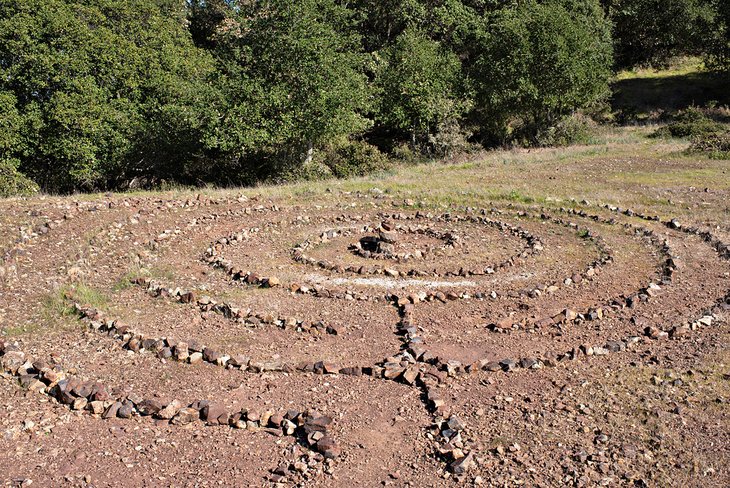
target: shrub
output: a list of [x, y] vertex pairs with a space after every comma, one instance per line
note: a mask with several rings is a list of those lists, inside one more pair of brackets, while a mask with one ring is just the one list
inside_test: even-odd
[[701, 153], [705, 154], [711, 158], [716, 159], [730, 160], [730, 130], [726, 130], [722, 132], [696, 137], [693, 140], [688, 151], [691, 153]]
[[715, 121], [707, 117], [702, 109], [695, 107], [690, 107], [677, 113], [672, 122], [654, 132], [653, 136], [658, 137], [699, 138], [708, 137], [723, 131], [725, 127], [720, 123]]
[[22, 195], [29, 195], [38, 191], [38, 186], [31, 180], [17, 170], [16, 166], [13, 162], [6, 160], [0, 160], [0, 197], [4, 197]]
[[597, 124], [590, 118], [579, 114], [575, 114], [563, 119], [555, 125], [540, 133], [537, 138], [537, 145], [542, 146], [565, 146], [579, 144], [590, 144], [594, 141], [593, 137], [597, 128]]
[[441, 157], [450, 157], [456, 154], [471, 152], [476, 150], [478, 145], [470, 143], [469, 139], [473, 134], [461, 125], [455, 120], [449, 120], [444, 123], [439, 125], [437, 132], [429, 137], [428, 143], [430, 151], [434, 156]]
[[378, 148], [363, 141], [348, 141], [334, 144], [321, 153], [319, 157], [322, 163], [329, 168], [333, 175], [338, 178], [346, 178], [365, 175], [386, 169], [391, 168], [391, 163], [387, 156], [381, 152]]

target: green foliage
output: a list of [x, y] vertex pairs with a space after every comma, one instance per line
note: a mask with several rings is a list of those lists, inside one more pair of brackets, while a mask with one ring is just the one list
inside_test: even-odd
[[[264, 2], [225, 0], [0, 0], [0, 194], [34, 191], [35, 186], [28, 176], [45, 190], [59, 192], [158, 185], [248, 184], [297, 178], [346, 177], [382, 170], [393, 160], [412, 162], [474, 150], [476, 141], [485, 144], [559, 145], [591, 142], [592, 123], [586, 118], [607, 96], [614, 44], [621, 64], [664, 62], [670, 55], [688, 53], [706, 55], [707, 66], [718, 71], [729, 68], [730, 51], [728, 39], [729, 2], [721, 0], [397, 0], [342, 2], [338, 0], [268, 0]], [[691, 135], [709, 121], [677, 122], [667, 130]], [[617, 36], [611, 39], [611, 21]]]
[[708, 37], [712, 37], [712, 27], [717, 7], [714, 3], [728, 3], [722, 0], [604, 0], [605, 7], [614, 24], [614, 40], [616, 65], [620, 68], [642, 65], [662, 66], [673, 56], [696, 54], [700, 54], [706, 51]]
[[697, 153], [704, 154], [711, 158], [715, 159], [730, 160], [730, 131], [726, 127], [724, 130], [700, 135], [694, 137], [688, 151], [690, 153]]
[[218, 79], [224, 98], [221, 121], [205, 139], [206, 147], [240, 158], [247, 153], [270, 148], [290, 146], [295, 150], [323, 144], [339, 136], [359, 133], [372, 123], [362, 115], [370, 101], [364, 70], [364, 57], [360, 51], [360, 39], [354, 28], [350, 12], [332, 0], [305, 0], [298, 2], [273, 0], [264, 4], [257, 2], [242, 5], [218, 31]]
[[339, 178], [348, 178], [358, 176], [362, 176], [387, 169], [391, 166], [390, 160], [374, 146], [362, 141], [346, 141], [334, 144], [321, 154], [319, 158], [324, 165], [328, 167], [332, 175]]
[[715, 12], [714, 23], [710, 30], [711, 37], [707, 54], [707, 65], [712, 69], [729, 73], [730, 71], [730, 3], [726, 0], [705, 0], [710, 2], [714, 6]]
[[597, 125], [592, 119], [580, 114], [575, 114], [561, 120], [555, 125], [540, 133], [537, 141], [537, 145], [542, 146], [566, 146], [578, 144], [590, 144], [594, 142], [594, 136], [597, 130]]
[[121, 182], [133, 175], [167, 174], [173, 170], [183, 173], [194, 156], [189, 140], [196, 141], [204, 116], [200, 111], [208, 106], [205, 78], [212, 67], [204, 52], [195, 50], [185, 25], [185, 9], [177, 0], [144, 1], [82, 0], [71, 2], [59, 0], [0, 0], [0, 90], [14, 96], [14, 104], [24, 122], [17, 135], [25, 146], [12, 152], [21, 162], [21, 169], [47, 188], [66, 191], [78, 188], [91, 189]]
[[414, 29], [408, 29], [398, 36], [394, 44], [383, 53], [382, 61], [377, 71], [376, 84], [380, 98], [379, 122], [393, 129], [408, 133], [414, 146], [418, 143], [428, 142], [428, 135], [435, 134], [440, 124], [459, 118], [468, 107], [469, 102], [458, 94], [460, 63], [455, 54], [444, 49], [439, 43], [428, 38], [424, 33]]
[[0, 197], [19, 195], [28, 195], [38, 191], [38, 187], [34, 182], [18, 171], [19, 160], [15, 156], [22, 152], [24, 146], [21, 133], [24, 122], [23, 118], [16, 108], [14, 94], [7, 92], [0, 92], [0, 112], [2, 116], [0, 120]]
[[674, 120], [665, 126], [657, 130], [653, 135], [657, 137], [696, 138], [706, 139], [724, 131], [726, 126], [711, 119], [705, 115], [704, 111], [696, 107], [691, 107], [687, 109], [680, 111], [674, 116]]
[[471, 72], [476, 94], [476, 116], [482, 128], [484, 138], [498, 141], [519, 138], [535, 141], [539, 134], [576, 110], [596, 103], [607, 95], [612, 57], [610, 27], [597, 2], [592, 0], [550, 0], [543, 3], [532, 1], [521, 3], [517, 8], [502, 10], [493, 20], [488, 34], [483, 40], [479, 55]]
[[38, 187], [34, 182], [18, 171], [14, 163], [10, 161], [0, 159], [0, 197], [19, 196], [26, 196], [38, 192]]

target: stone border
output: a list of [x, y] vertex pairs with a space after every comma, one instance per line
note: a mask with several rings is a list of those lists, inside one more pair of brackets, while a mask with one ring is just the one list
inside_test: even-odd
[[314, 335], [323, 334], [338, 335], [339, 331], [337, 327], [326, 325], [323, 321], [311, 322], [288, 316], [276, 316], [266, 313], [256, 313], [249, 309], [245, 310], [227, 302], [219, 302], [206, 295], [199, 296], [196, 291], [188, 291], [178, 288], [168, 288], [153, 280], [143, 277], [138, 277], [131, 282], [140, 287], [149, 295], [155, 298], [167, 298], [177, 303], [196, 305], [200, 312], [213, 312], [221, 315], [228, 320], [238, 323], [243, 323], [253, 328], [263, 325], [272, 325], [285, 330], [294, 330], [298, 332], [306, 332]]
[[[340, 368], [323, 361], [300, 366], [290, 371], [336, 374], [368, 375], [416, 386], [423, 390], [427, 405], [435, 420], [429, 435], [436, 444], [439, 455], [450, 464], [451, 471], [458, 475], [466, 472], [473, 460], [468, 441], [461, 438], [465, 428], [458, 417], [448, 416], [448, 409], [435, 388], [454, 376], [479, 370], [489, 372], [510, 372], [520, 369], [536, 369], [585, 356], [598, 356], [624, 351], [643, 339], [637, 335], [620, 340], [608, 341], [603, 346], [583, 345], [543, 358], [504, 359], [499, 361], [480, 361], [467, 365], [454, 361], [444, 361], [430, 355], [413, 321], [413, 310], [417, 303], [426, 300], [445, 301], [467, 297], [422, 292], [403, 297], [392, 295], [362, 299], [385, 300], [397, 306], [401, 317], [397, 330], [403, 337], [403, 345], [398, 353], [373, 366]], [[74, 383], [72, 378], [57, 379], [54, 386], [45, 377], [54, 378], [54, 369], [26, 360], [15, 345], [8, 346], [0, 341], [3, 366], [26, 387], [47, 391], [64, 404], [96, 411], [102, 410], [99, 405], [91, 406], [94, 402], [109, 402], [98, 415], [109, 418], [137, 415], [156, 415], [170, 406], [159, 405], [158, 411], [147, 414], [158, 407], [143, 399], [96, 399], [100, 389], [92, 385]], [[200, 354], [200, 360], [228, 368], [241, 368], [237, 361], [206, 348], [196, 351], [188, 344], [144, 337], [131, 329], [112, 320], [103, 320], [100, 311], [76, 305], [80, 317], [93, 329], [107, 334], [122, 342], [126, 348], [135, 352], [152, 351], [163, 357], [173, 357], [179, 351], [187, 362], [195, 354]], [[249, 427], [249, 413], [238, 412], [229, 413], [210, 403], [199, 401], [190, 405], [192, 420], [203, 417], [208, 424], [227, 424], [238, 428]], [[159, 296], [167, 295], [178, 301], [195, 304], [203, 310], [212, 310], [233, 317], [233, 307], [203, 299], [203, 304], [187, 291], [166, 289], [144, 279], [140, 284]], [[694, 321], [665, 330], [647, 326], [643, 332], [649, 340], [669, 337], [679, 340], [691, 331], [712, 325], [713, 315], [707, 314]], [[721, 259], [730, 259], [730, 248], [708, 231], [683, 227], [675, 220], [661, 222], [669, 227], [700, 236], [713, 247]], [[661, 249], [667, 257], [661, 272], [663, 283], [670, 284], [676, 265], [665, 240]], [[308, 444], [326, 455], [327, 447], [339, 454], [335, 441], [319, 444], [326, 435], [308, 439]], [[624, 223], [623, 227], [660, 245], [660, 238], [651, 230]], [[559, 209], [564, 212], [614, 225], [615, 221], [573, 209]], [[730, 291], [711, 308], [730, 307]], [[636, 298], [643, 300], [652, 297], [653, 288], [639, 290]], [[349, 296], [316, 290], [313, 294], [330, 298], [343, 298]], [[260, 286], [281, 286], [267, 279], [254, 281]], [[578, 225], [555, 219], [558, 223], [579, 229]], [[255, 366], [251, 370], [249, 361], [245, 369], [254, 372], [266, 370]], [[636, 216], [656, 221], [660, 219], [637, 215], [632, 212], [629, 216]], [[168, 420], [173, 421], [185, 409], [181, 409]], [[308, 436], [321, 430], [315, 429], [304, 433]], [[12, 372], [13, 364], [22, 363]], [[304, 292], [291, 286], [293, 292]], [[518, 216], [527, 217], [527, 213]]]
[[252, 407], [229, 413], [222, 405], [206, 400], [197, 400], [187, 405], [177, 400], [165, 403], [153, 398], [143, 398], [133, 394], [114, 397], [102, 383], [85, 381], [65, 373], [58, 363], [32, 359], [23, 352], [17, 343], [9, 345], [0, 340], [0, 370], [16, 381], [25, 389], [47, 395], [75, 411], [87, 411], [91, 415], [102, 419], [142, 417], [151, 417], [157, 420], [167, 421], [174, 426], [183, 426], [201, 419], [208, 426], [225, 425], [235, 429], [262, 430], [276, 436], [294, 436], [304, 441], [306, 445], [328, 459], [334, 459], [340, 456], [340, 448], [327, 430], [334, 420], [315, 411], [277, 410]]
[[[415, 268], [403, 272], [388, 268], [351, 265], [343, 266], [324, 260], [318, 260], [307, 255], [305, 251], [339, 236], [344, 235], [343, 229], [331, 229], [324, 232], [316, 238], [310, 238], [299, 244], [292, 249], [292, 257], [297, 263], [316, 266], [322, 269], [336, 273], [350, 273], [364, 275], [386, 275], [392, 278], [405, 277], [432, 277], [479, 276], [493, 273], [502, 269], [513, 265], [517, 259], [535, 255], [542, 251], [543, 247], [539, 239], [523, 229], [510, 224], [481, 217], [453, 217], [448, 214], [434, 217], [418, 212], [413, 216], [408, 216], [403, 220], [427, 219], [432, 221], [454, 223], [465, 222], [484, 225], [495, 228], [506, 234], [525, 240], [527, 244], [519, 253], [497, 264], [468, 270], [463, 269], [443, 272], [436, 271], [428, 272]], [[407, 226], [395, 224], [391, 233], [398, 230], [411, 234], [428, 235], [443, 240], [446, 233], [442, 233], [420, 226]], [[396, 220], [404, 218], [400, 215], [390, 215], [384, 214], [383, 218]], [[374, 231], [371, 227], [367, 226], [359, 229], [360, 234]], [[372, 257], [370, 254], [361, 257]]]

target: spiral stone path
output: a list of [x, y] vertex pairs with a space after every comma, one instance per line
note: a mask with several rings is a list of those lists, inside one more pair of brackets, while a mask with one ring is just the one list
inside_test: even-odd
[[[727, 314], [730, 307], [730, 248], [710, 228], [609, 204], [542, 205], [496, 202], [482, 206], [431, 206], [369, 193], [335, 195], [312, 204], [267, 198], [253, 193], [206, 197], [108, 197], [19, 203], [14, 212], [20, 236], [2, 230], [0, 359], [2, 363], [3, 458], [0, 467], [7, 484], [108, 486], [123, 478], [138, 486], [280, 485], [509, 486], [663, 486], [675, 465], [719, 483], [728, 472], [690, 458], [666, 460], [661, 449], [680, 440], [660, 432], [659, 419], [670, 415], [687, 424], [680, 413], [698, 392], [678, 393], [686, 384], [701, 390], [701, 372], [654, 374], [649, 381], [677, 404], [671, 412], [656, 411], [651, 399], [630, 415], [600, 384], [617, 370], [657, 365], [669, 357], [688, 356], [727, 335]], [[714, 408], [727, 410], [727, 398], [718, 398]], [[643, 386], [628, 386], [638, 396]]]

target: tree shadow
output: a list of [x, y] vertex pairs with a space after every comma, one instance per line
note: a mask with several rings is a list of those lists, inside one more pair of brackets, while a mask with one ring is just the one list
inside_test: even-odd
[[627, 124], [665, 120], [668, 115], [691, 106], [705, 107], [711, 102], [719, 106], [730, 105], [730, 75], [705, 72], [694, 72], [692, 73], [664, 76], [634, 78], [615, 81], [612, 86], [613, 95], [610, 101], [612, 110], [616, 115], [618, 122]]

